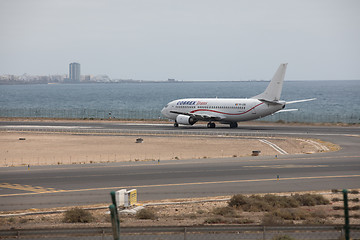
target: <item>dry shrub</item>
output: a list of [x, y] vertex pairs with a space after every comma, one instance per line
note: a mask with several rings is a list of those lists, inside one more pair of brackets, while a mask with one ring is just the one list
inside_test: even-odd
[[264, 196], [265, 201], [269, 203], [269, 205], [270, 205], [275, 208], [294, 208], [299, 207], [299, 203], [295, 199], [291, 197], [282, 196], [270, 195], [272, 194], [268, 194]]
[[247, 204], [248, 200], [247, 199], [249, 198], [241, 194], [235, 194], [237, 195], [233, 195], [229, 201], [228, 204], [231, 207], [241, 207], [246, 204]]
[[243, 210], [249, 212], [261, 212], [265, 211], [267, 212], [272, 210], [273, 208], [269, 203], [264, 200], [266, 199], [255, 197], [257, 196], [251, 196], [247, 204], [243, 206], [242, 207]]
[[329, 200], [325, 199], [322, 195], [316, 194], [304, 194], [302, 195], [296, 194], [292, 197], [294, 198], [298, 201], [301, 206], [309, 206], [322, 205], [326, 205], [330, 203]]
[[273, 214], [273, 215], [281, 218], [285, 220], [305, 220], [311, 216], [308, 212], [302, 209], [278, 209], [268, 214]]
[[271, 214], [265, 214], [263, 217], [262, 221], [262, 225], [275, 226], [276, 224], [276, 226], [280, 225], [284, 225], [285, 223], [284, 219], [281, 218], [277, 216], [275, 216]]
[[251, 195], [253, 196], [247, 197], [239, 194], [233, 196], [227, 204], [231, 207], [241, 208], [243, 211], [252, 212], [270, 211], [274, 209], [275, 208], [280, 207], [278, 203], [283, 202], [276, 199], [280, 197], [278, 197], [273, 195], [267, 195], [263, 197], [259, 196]]
[[263, 197], [254, 195], [249, 197], [239, 194], [232, 197], [228, 203], [229, 206], [232, 207], [240, 208], [245, 211], [253, 212], [268, 211], [272, 211], [279, 208], [296, 208], [300, 206], [307, 206], [324, 205], [329, 204], [329, 201], [322, 196], [315, 194], [306, 194], [302, 195], [296, 194], [290, 197], [283, 196], [279, 196], [268, 194]]
[[204, 223], [207, 224], [213, 224], [224, 223], [226, 222], [224, 218], [222, 217], [216, 216], [218, 217], [213, 217], [205, 219]]
[[252, 212], [268, 211], [272, 208], [271, 207], [262, 197], [256, 196], [247, 197], [240, 194], [237, 194], [232, 197], [228, 203], [229, 207], [233, 207], [240, 208], [245, 211]]
[[155, 212], [153, 210], [144, 208], [145, 209], [142, 209], [136, 213], [136, 218], [139, 219], [148, 219], [153, 220], [157, 218]]
[[227, 206], [225, 207], [220, 207], [214, 208], [212, 212], [216, 215], [219, 215], [227, 217], [237, 217], [237, 215], [235, 209], [231, 207]]
[[317, 210], [313, 212], [311, 212], [311, 217], [305, 220], [304, 224], [313, 225], [318, 225], [331, 224], [331, 221], [327, 220], [327, 218], [329, 214], [323, 210]]
[[68, 223], [89, 223], [93, 221], [94, 219], [94, 218], [90, 212], [80, 208], [75, 207], [66, 211], [64, 214], [63, 222]]
[[323, 210], [317, 210], [313, 212], [311, 212], [311, 216], [314, 218], [327, 218], [328, 216], [328, 212], [327, 212]]

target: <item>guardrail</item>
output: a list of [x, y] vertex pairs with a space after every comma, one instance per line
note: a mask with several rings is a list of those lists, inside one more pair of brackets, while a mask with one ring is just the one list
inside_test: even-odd
[[[296, 239], [341, 239], [344, 234], [342, 225], [302, 225], [280, 226], [272, 226], [250, 225], [245, 226], [233, 225], [219, 225], [215, 226], [182, 226], [150, 227], [121, 227], [121, 239], [131, 239], [136, 233], [136, 239], [146, 239], [158, 234], [167, 235], [182, 234], [184, 240], [191, 235], [191, 239], [217, 239], [222, 236], [219, 234], [226, 234], [228, 237], [232, 235], [239, 239], [248, 238], [250, 235], [252, 239], [271, 239], [275, 236], [284, 235], [292, 237], [296, 237]], [[86, 239], [86, 236], [103, 236], [112, 236], [112, 227], [99, 227], [81, 228], [77, 227], [75, 228], [62, 228], [40, 229], [22, 229], [0, 230], [0, 238], [11, 238], [15, 237], [20, 238], [33, 237], [57, 237], [62, 236], [82, 239]], [[351, 225], [353, 239], [358, 239], [360, 236], [360, 225]]]

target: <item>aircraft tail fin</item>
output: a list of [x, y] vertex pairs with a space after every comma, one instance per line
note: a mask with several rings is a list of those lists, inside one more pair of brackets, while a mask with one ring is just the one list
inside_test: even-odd
[[280, 65], [269, 84], [264, 92], [260, 94], [253, 97], [252, 98], [256, 99], [260, 99], [268, 101], [279, 101], [280, 99], [284, 79], [287, 66], [287, 63], [282, 63], [284, 64], [280, 64]]

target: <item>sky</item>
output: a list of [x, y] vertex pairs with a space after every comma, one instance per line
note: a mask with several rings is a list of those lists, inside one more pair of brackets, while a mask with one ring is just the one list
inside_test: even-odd
[[70, 62], [80, 62], [82, 75], [93, 75], [106, 74], [113, 79], [164, 80], [171, 78], [179, 80], [270, 80], [280, 63], [289, 63], [285, 80], [360, 80], [360, 0], [155, 0], [0, 0], [0, 74], [21, 75], [25, 73], [37, 75], [67, 74]]

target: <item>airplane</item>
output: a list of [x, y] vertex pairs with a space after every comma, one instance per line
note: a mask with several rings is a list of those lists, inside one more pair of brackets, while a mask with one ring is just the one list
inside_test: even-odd
[[286, 101], [280, 100], [284, 78], [287, 66], [287, 62], [279, 65], [279, 67], [264, 92], [251, 98], [194, 98], [180, 99], [169, 102], [161, 111], [162, 116], [175, 121], [174, 126], [178, 128], [179, 124], [186, 125], [193, 125], [199, 121], [207, 121], [207, 128], [215, 128], [215, 121], [219, 122], [222, 124], [229, 124], [231, 128], [237, 128], [240, 121], [248, 121], [264, 117], [275, 113], [289, 111], [296, 111], [299, 109], [284, 109], [286, 105], [296, 103], [315, 100], [316, 98], [291, 101]]

